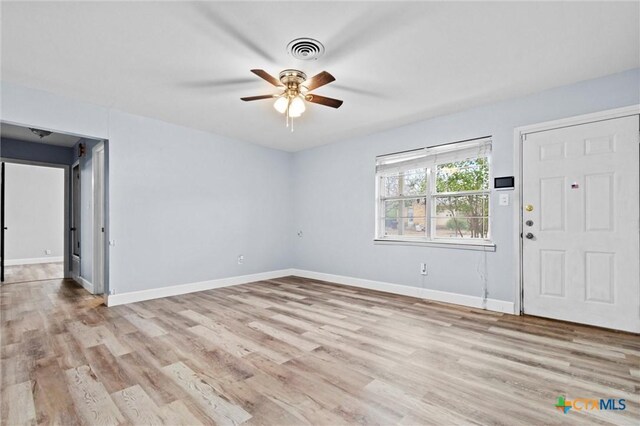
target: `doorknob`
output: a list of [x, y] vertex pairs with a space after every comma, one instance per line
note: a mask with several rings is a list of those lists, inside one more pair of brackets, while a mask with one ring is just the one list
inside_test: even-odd
[[524, 236], [528, 239], [533, 239], [534, 237], [535, 236], [531, 233], [528, 233]]

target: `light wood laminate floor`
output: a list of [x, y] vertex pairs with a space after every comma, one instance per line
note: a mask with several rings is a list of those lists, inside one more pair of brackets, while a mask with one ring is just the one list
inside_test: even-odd
[[63, 268], [63, 262], [53, 262], [49, 263], [44, 263], [19, 265], [5, 266], [5, 283], [16, 283], [32, 281], [45, 280], [60, 279], [64, 277]]
[[[639, 424], [640, 340], [639, 336], [543, 319], [499, 314], [293, 277], [279, 279], [108, 308], [73, 282], [57, 280], [7, 285], [1, 287], [2, 424], [163, 424], [331, 425], [352, 424], [411, 425], [434, 424]], [[628, 409], [624, 411], [575, 411], [564, 414], [553, 407], [559, 394], [570, 398], [624, 398]]]

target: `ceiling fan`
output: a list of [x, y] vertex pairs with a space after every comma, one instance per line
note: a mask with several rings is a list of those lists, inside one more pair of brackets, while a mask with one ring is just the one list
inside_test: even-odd
[[285, 115], [287, 127], [291, 120], [291, 129], [293, 132], [293, 118], [300, 117], [306, 108], [305, 101], [335, 108], [339, 108], [343, 104], [342, 100], [335, 99], [308, 93], [336, 80], [330, 73], [324, 71], [320, 73], [308, 80], [306, 74], [301, 71], [293, 69], [287, 69], [280, 72], [278, 80], [262, 69], [252, 69], [251, 72], [283, 91], [278, 94], [253, 96], [240, 98], [244, 101], [251, 101], [275, 98], [274, 108], [279, 112]]

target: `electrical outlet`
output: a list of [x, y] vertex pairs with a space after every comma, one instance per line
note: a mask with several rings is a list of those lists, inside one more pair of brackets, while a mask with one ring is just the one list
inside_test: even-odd
[[510, 198], [508, 193], [501, 193], [499, 196], [499, 205], [502, 206], [508, 206], [510, 202]]
[[51, 255], [52, 251], [50, 249], [46, 249], [45, 252], [46, 255]]
[[237, 259], [237, 263], [240, 265], [244, 263], [244, 257], [243, 255], [239, 255]]
[[427, 275], [427, 267], [426, 263], [421, 263], [420, 266], [420, 271], [421, 275]]

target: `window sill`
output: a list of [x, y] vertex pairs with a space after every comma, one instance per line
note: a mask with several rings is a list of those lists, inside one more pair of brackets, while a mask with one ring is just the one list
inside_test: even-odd
[[414, 246], [433, 247], [455, 249], [486, 251], [495, 252], [496, 250], [496, 246], [493, 242], [487, 241], [461, 242], [463, 241], [426, 241], [414, 240], [416, 241], [406, 240], [380, 239], [374, 239], [374, 245], [391, 245]]

